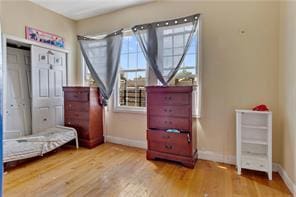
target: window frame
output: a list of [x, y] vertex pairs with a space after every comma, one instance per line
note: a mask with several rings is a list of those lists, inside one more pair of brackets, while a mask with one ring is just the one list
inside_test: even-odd
[[[123, 72], [135, 72], [139, 71], [141, 72], [145, 72], [145, 78], [146, 78], [145, 82], [145, 86], [148, 85], [149, 75], [149, 66], [147, 65], [146, 69], [122, 69], [124, 70], [119, 69], [117, 76], [113, 98], [113, 111], [116, 112], [120, 112], [139, 113], [146, 113], [146, 105], [145, 107], [131, 106], [124, 106], [120, 105], [120, 74]], [[133, 35], [133, 32], [130, 30], [126, 30], [128, 31], [124, 31], [124, 35], [122, 36], [129, 35]]]
[[[193, 89], [193, 97], [192, 95], [193, 101], [193, 112], [192, 116], [195, 118], [200, 118], [201, 114], [201, 71], [202, 73], [201, 64], [201, 50], [201, 20], [199, 19], [197, 26], [197, 32], [195, 36], [197, 36], [196, 52], [196, 70], [197, 80], [197, 85], [192, 85]], [[120, 72], [119, 70], [113, 97], [113, 112], [134, 113], [146, 114], [147, 110], [147, 105], [146, 107], [126, 106], [120, 106], [120, 89], [119, 91], [120, 85]], [[149, 67], [147, 64], [146, 73], [146, 84], [147, 86], [150, 79], [151, 83], [156, 83], [153, 81], [151, 81], [152, 76], [151, 75], [153, 72]]]

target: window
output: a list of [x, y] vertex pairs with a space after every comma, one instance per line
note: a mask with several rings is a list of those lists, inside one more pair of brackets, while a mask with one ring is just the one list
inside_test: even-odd
[[[192, 26], [188, 25], [189, 26], [168, 29], [163, 31], [163, 68], [165, 73], [171, 69], [168, 69], [179, 62], [176, 62], [180, 59], [184, 48], [186, 44], [185, 41], [186, 41], [192, 28]], [[197, 40], [197, 34], [193, 34], [192, 41], [187, 52], [183, 62], [178, 72], [174, 78], [170, 81], [170, 85], [197, 85], [197, 61], [198, 56], [197, 53], [197, 49], [198, 45]]]
[[[145, 85], [154, 84], [160, 83], [155, 78], [153, 71], [149, 70], [147, 63], [136, 38], [131, 31], [129, 31], [124, 33], [120, 60], [118, 82], [114, 92], [114, 111], [145, 112], [146, 108], [146, 98]], [[196, 32], [193, 36], [192, 41], [181, 66], [181, 67], [176, 75], [171, 81], [169, 85], [175, 85], [179, 86], [186, 85], [192, 85], [194, 90], [193, 95], [193, 116], [199, 116], [200, 103], [199, 64], [199, 24]], [[184, 27], [172, 27], [171, 29], [167, 29], [163, 31], [162, 53], [163, 57], [163, 67], [164, 71], [171, 66], [176, 64], [176, 61], [180, 56], [185, 45], [186, 36], [189, 36], [190, 26], [186, 26]], [[84, 79], [93, 83], [93, 81], [86, 66], [85, 65], [84, 74]]]
[[[136, 39], [132, 32], [129, 32], [124, 34], [122, 49], [121, 54], [119, 82], [115, 92], [115, 107], [114, 105], [115, 111], [145, 111], [146, 101], [145, 85], [160, 83], [152, 76], [148, 77], [148, 74], [153, 74], [153, 72], [149, 70], [144, 56], [139, 45], [138, 44]], [[175, 77], [171, 80], [170, 85], [192, 85], [194, 89], [193, 96], [193, 115], [198, 116], [199, 106], [199, 81], [198, 60], [199, 56], [198, 49], [198, 43], [199, 27], [193, 36], [192, 41], [181, 66], [181, 67]], [[189, 36], [189, 32], [192, 26], [189, 26], [167, 29], [163, 31], [162, 45], [163, 65], [164, 73], [171, 66], [177, 64], [176, 60], [180, 58], [183, 49], [185, 45], [186, 36]]]
[[133, 107], [134, 108], [144, 108], [146, 105], [146, 95], [145, 90], [147, 75], [147, 64], [144, 56], [135, 36], [130, 32], [124, 34], [121, 53], [119, 79], [117, 99], [117, 105], [129, 108]]
[[[89, 46], [93, 49], [91, 52], [89, 56], [90, 61], [94, 63], [102, 63], [104, 64], [106, 60], [105, 59], [107, 51], [107, 46], [105, 41], [101, 41], [94, 44], [91, 45], [93, 46]], [[81, 53], [83, 69], [83, 74], [84, 78], [83, 80], [84, 84], [92, 85], [96, 83], [95, 82], [93, 79], [87, 66]]]

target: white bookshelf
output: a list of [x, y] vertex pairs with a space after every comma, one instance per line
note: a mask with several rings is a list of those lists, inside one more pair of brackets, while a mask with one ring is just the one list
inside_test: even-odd
[[247, 169], [267, 172], [269, 180], [272, 180], [272, 112], [261, 112], [249, 110], [236, 110], [236, 147], [237, 167], [237, 171], [240, 176], [241, 172], [241, 169]]

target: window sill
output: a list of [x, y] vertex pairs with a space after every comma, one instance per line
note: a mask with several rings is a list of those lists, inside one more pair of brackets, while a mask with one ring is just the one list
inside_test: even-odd
[[146, 107], [124, 107], [120, 106], [122, 107], [114, 107], [113, 112], [120, 113], [131, 113], [142, 114], [146, 114]]
[[[141, 114], [145, 115], [147, 111], [146, 112], [146, 107], [115, 107], [113, 110], [113, 112], [118, 113], [130, 113]], [[199, 115], [192, 115], [192, 118], [200, 119], [202, 117]]]

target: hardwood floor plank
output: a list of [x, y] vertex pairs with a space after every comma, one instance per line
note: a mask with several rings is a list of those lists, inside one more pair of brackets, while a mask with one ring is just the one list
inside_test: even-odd
[[277, 173], [273, 173], [273, 180], [269, 181], [265, 173], [244, 170], [242, 176], [237, 176], [235, 166], [210, 161], [198, 160], [194, 169], [188, 169], [177, 163], [158, 160], [154, 161], [146, 161], [145, 150], [107, 143], [92, 149], [87, 149], [81, 148], [77, 151], [72, 147], [64, 147], [56, 152], [30, 162], [22, 164], [13, 169], [8, 170], [4, 177], [4, 195], [9, 197], [28, 196], [32, 197], [71, 196], [95, 196], [112, 196], [116, 197], [121, 196], [137, 196], [141, 197], [156, 196], [183, 196], [226, 196], [291, 196], [291, 194]]

